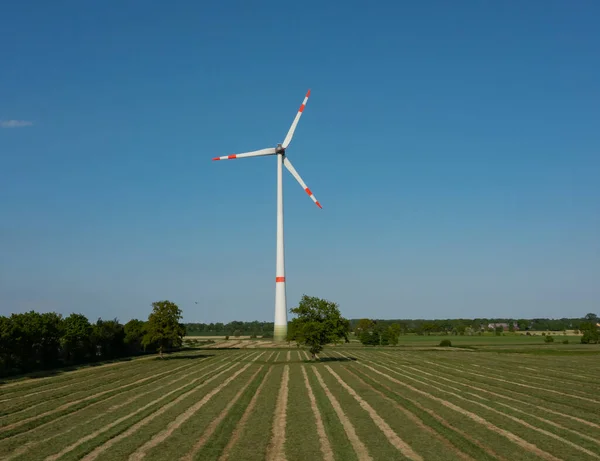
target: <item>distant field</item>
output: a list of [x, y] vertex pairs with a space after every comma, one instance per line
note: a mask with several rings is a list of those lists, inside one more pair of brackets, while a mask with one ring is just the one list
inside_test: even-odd
[[[439, 335], [421, 336], [413, 334], [399, 336], [399, 345], [437, 345], [442, 339], [450, 339], [453, 344], [479, 344], [483, 345], [488, 344], [544, 344], [544, 339], [543, 332], [533, 332], [529, 336], [522, 333], [506, 333], [502, 336], [497, 336], [492, 333], [486, 333], [480, 336], [479, 335], [467, 336]], [[550, 332], [549, 334], [553, 337], [555, 342], [561, 342], [567, 338], [571, 344], [576, 344], [580, 342], [581, 335], [576, 335], [571, 331], [567, 331], [567, 336], [560, 332]], [[225, 335], [219, 336], [186, 336], [184, 340], [197, 340], [201, 341], [206, 340], [225, 341]], [[236, 337], [230, 336], [228, 341], [233, 341], [250, 340], [250, 335]], [[360, 344], [357, 337], [350, 335], [351, 342]], [[259, 336], [258, 340], [262, 340]]]
[[[309, 363], [303, 350], [258, 348], [189, 350], [171, 355], [166, 359], [146, 358], [58, 374], [52, 377], [9, 381], [0, 386], [0, 460], [262, 460], [480, 460], [600, 460], [600, 346], [537, 345], [511, 338], [500, 347], [485, 343], [472, 349], [418, 350], [439, 343], [440, 337], [412, 337], [422, 341], [414, 347], [374, 348], [339, 346], [327, 348], [320, 363]], [[473, 347], [475, 337], [449, 337], [455, 343], [464, 338]]]
[[[509, 345], [513, 344], [518, 345], [524, 345], [528, 344], [539, 345], [545, 344], [544, 340], [545, 336], [542, 336], [540, 332], [534, 336], [529, 336], [518, 334], [512, 334], [508, 333], [504, 336], [497, 336], [493, 334], [466, 336], [421, 336], [413, 335], [399, 336], [399, 345], [437, 345], [444, 339], [449, 339], [453, 345]], [[561, 334], [551, 334], [554, 339], [554, 343], [559, 343], [568, 338], [570, 344], [576, 344], [580, 343], [580, 336], [566, 335]]]

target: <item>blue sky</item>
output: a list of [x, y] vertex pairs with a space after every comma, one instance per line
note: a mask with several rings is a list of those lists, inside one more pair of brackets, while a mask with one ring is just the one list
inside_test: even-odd
[[85, 313], [89, 318], [146, 318], [152, 301], [170, 299], [182, 306], [185, 321], [272, 320], [274, 306], [276, 191], [276, 160], [272, 157], [213, 163], [211, 157], [272, 146], [282, 141], [308, 87], [313, 91], [287, 155], [324, 207], [318, 210], [287, 171], [284, 178], [286, 257], [288, 308], [296, 305], [303, 293], [335, 300], [346, 317], [412, 318], [578, 316], [600, 311], [600, 128], [599, 2], [589, 1], [473, 1], [431, 1], [419, 2], [209, 2], [13, 2], [5, 4], [0, 15], [0, 229], [0, 314], [32, 310]]

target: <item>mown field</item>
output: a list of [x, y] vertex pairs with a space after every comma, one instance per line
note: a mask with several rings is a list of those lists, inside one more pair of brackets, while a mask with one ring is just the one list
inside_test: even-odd
[[284, 460], [523, 460], [600, 460], [600, 355], [575, 347], [546, 349], [542, 355], [529, 345], [524, 351], [499, 353], [456, 348], [444, 350], [413, 350], [402, 348], [331, 347], [324, 352], [319, 363], [310, 363], [302, 350], [265, 348], [191, 350], [174, 354], [163, 360], [154, 357], [77, 370], [42, 378], [8, 381], [0, 385], [0, 459], [5, 460]]

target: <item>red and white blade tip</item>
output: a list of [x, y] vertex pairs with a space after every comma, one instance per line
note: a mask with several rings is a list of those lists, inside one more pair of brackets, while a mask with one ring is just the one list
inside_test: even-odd
[[307, 186], [304, 190], [314, 202], [318, 207], [322, 209], [322, 207], [321, 205], [312, 192]]
[[237, 155], [235, 154], [230, 154], [232, 155], [217, 157], [215, 157], [211, 160], [215, 161], [222, 160], [233, 159], [237, 158]]

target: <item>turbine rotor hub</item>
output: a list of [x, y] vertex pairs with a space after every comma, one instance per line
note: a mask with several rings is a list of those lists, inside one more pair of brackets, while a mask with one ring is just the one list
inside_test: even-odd
[[276, 154], [285, 154], [285, 150], [280, 143], [276, 147]]

